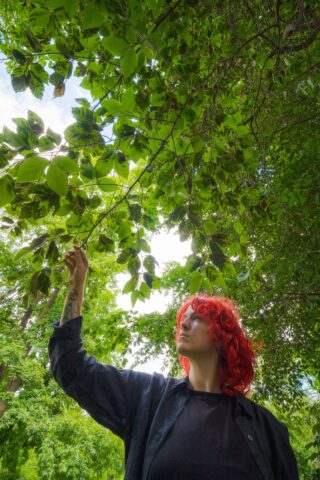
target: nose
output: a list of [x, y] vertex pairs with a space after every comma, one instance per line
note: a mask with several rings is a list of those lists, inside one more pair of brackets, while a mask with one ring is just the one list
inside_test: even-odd
[[190, 318], [189, 316], [185, 316], [182, 320], [180, 325], [182, 330], [188, 330], [190, 327], [190, 323], [189, 318]]

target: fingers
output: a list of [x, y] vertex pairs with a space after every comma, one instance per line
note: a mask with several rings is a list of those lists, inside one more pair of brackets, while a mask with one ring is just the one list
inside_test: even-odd
[[86, 256], [82, 249], [75, 243], [74, 242], [74, 246], [76, 253], [79, 253], [80, 255], [80, 257], [82, 261], [86, 266], [88, 265], [88, 261]]
[[76, 265], [76, 260], [74, 254], [74, 252], [70, 251], [65, 254], [64, 263], [68, 268], [70, 271], [74, 270], [74, 269]]
[[88, 261], [86, 256], [84, 252], [74, 243], [74, 250], [72, 250], [68, 251], [65, 255], [65, 259], [74, 267], [75, 267], [77, 263], [81, 263], [85, 265], [87, 267], [88, 265]]
[[65, 259], [66, 259], [72, 262], [75, 262], [76, 258], [75, 252], [71, 251], [68, 251], [65, 255]]

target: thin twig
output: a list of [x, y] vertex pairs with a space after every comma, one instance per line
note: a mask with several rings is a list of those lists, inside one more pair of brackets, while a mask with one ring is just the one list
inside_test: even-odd
[[176, 8], [182, 0], [177, 0], [167, 11], [160, 15], [160, 17], [156, 20], [154, 28], [152, 29], [152, 33], [154, 33], [159, 26]]
[[87, 244], [90, 237], [97, 226], [114, 210], [124, 201], [126, 200], [128, 196], [131, 191], [158, 156], [161, 153], [165, 146], [169, 137], [171, 136], [174, 130], [175, 126], [177, 122], [181, 116], [188, 102], [191, 95], [189, 95], [186, 100], [170, 131], [167, 135], [161, 142], [159, 147], [156, 152], [152, 155], [150, 160], [146, 166], [142, 171], [137, 178], [128, 189], [125, 195], [112, 206], [108, 211], [101, 215], [90, 231], [87, 237], [83, 241], [80, 247], [81, 249]]

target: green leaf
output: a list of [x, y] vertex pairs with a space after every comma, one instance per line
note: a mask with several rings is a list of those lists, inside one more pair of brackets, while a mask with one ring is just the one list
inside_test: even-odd
[[55, 241], [52, 240], [49, 245], [47, 250], [46, 257], [49, 261], [49, 265], [50, 263], [51, 265], [56, 262], [59, 257], [59, 252], [57, 247]]
[[121, 102], [124, 108], [130, 112], [132, 112], [135, 110], [136, 106], [135, 94], [133, 88], [131, 87], [127, 89], [126, 90], [126, 91], [122, 93], [121, 98]]
[[15, 195], [14, 190], [14, 182], [13, 178], [9, 175], [8, 174], [0, 178], [0, 208], [8, 203], [13, 199]]
[[102, 191], [107, 192], [111, 192], [119, 188], [119, 186], [111, 179], [107, 177], [106, 177], [102, 179], [100, 179], [97, 183], [98, 186]]
[[144, 259], [143, 264], [149, 274], [154, 275], [155, 273], [155, 264], [159, 265], [154, 256], [152, 255], [147, 255]]
[[64, 277], [62, 273], [62, 272], [59, 271], [59, 269], [55, 269], [51, 274], [50, 279], [51, 281], [51, 285], [57, 287], [61, 287], [61, 286], [64, 281]]
[[215, 279], [213, 283], [215, 285], [221, 288], [222, 289], [226, 289], [227, 287], [223, 276], [220, 271]]
[[249, 279], [250, 285], [252, 289], [254, 292], [258, 291], [261, 285], [261, 281], [259, 279], [258, 275], [252, 271], [250, 271], [249, 275]]
[[201, 257], [194, 254], [188, 256], [187, 261], [185, 265], [186, 270], [189, 272], [195, 271], [197, 269], [202, 265], [202, 261]]
[[91, 163], [87, 162], [88, 163], [82, 163], [81, 166], [81, 175], [87, 178], [92, 179], [95, 177], [95, 169], [93, 165]]
[[121, 240], [128, 237], [130, 235], [131, 231], [130, 223], [129, 225], [127, 222], [123, 222], [118, 226], [116, 231], [119, 237], [119, 240]]
[[68, 0], [67, 2], [64, 0], [61, 3], [65, 10], [69, 15], [70, 17], [75, 14], [78, 8], [79, 2], [79, 0]]
[[214, 266], [209, 264], [210, 265], [207, 265], [205, 269], [205, 273], [209, 281], [213, 284], [215, 280], [219, 273], [218, 269]]
[[53, 162], [49, 166], [47, 174], [47, 181], [48, 185], [53, 191], [62, 196], [66, 195], [68, 190], [68, 177], [66, 172], [59, 167]]
[[34, 112], [30, 110], [28, 110], [28, 122], [30, 127], [32, 131], [35, 135], [40, 136], [44, 131], [44, 123], [40, 116], [39, 116]]
[[113, 132], [120, 138], [125, 138], [132, 137], [135, 135], [136, 129], [134, 126], [123, 123], [123, 120], [119, 120], [113, 127]]
[[153, 276], [146, 272], [143, 274], [143, 278], [150, 289], [151, 287], [152, 289], [153, 277]]
[[134, 290], [131, 294], [131, 303], [133, 307], [134, 307], [138, 299], [143, 300], [143, 296], [142, 295], [138, 290]]
[[[8, 163], [14, 156], [14, 152], [12, 151], [4, 145], [0, 145], [0, 169], [5, 167]], [[1, 135], [0, 133], [0, 137], [1, 139]]]
[[131, 220], [135, 222], [140, 222], [140, 221], [142, 217], [142, 209], [141, 205], [137, 204], [129, 204], [128, 207], [130, 213], [129, 218], [129, 220]]
[[26, 158], [20, 166], [18, 171], [17, 180], [18, 183], [28, 182], [41, 179], [44, 175], [44, 170], [48, 164], [48, 160], [38, 156], [33, 156], [35, 157], [30, 157]]
[[75, 161], [69, 157], [67, 156], [56, 156], [53, 161], [56, 165], [63, 170], [68, 173], [75, 173], [79, 171], [79, 167]]
[[165, 100], [165, 93], [162, 92], [162, 93], [152, 95], [150, 99], [150, 105], [155, 106], [161, 106], [164, 104]]
[[222, 268], [227, 258], [220, 247], [216, 242], [211, 240], [210, 243], [210, 249], [212, 253], [211, 252], [210, 259], [211, 261], [220, 268]]
[[102, 198], [96, 194], [89, 199], [89, 205], [91, 209], [96, 209], [102, 202]]
[[213, 35], [212, 40], [212, 44], [218, 47], [222, 46], [221, 45], [222, 40], [222, 36], [221, 33], [216, 33], [218, 34]]
[[60, 97], [64, 95], [65, 91], [65, 83], [63, 82], [54, 88], [54, 97]]
[[211, 293], [213, 289], [211, 283], [207, 277], [203, 277], [202, 280], [202, 286], [206, 289], [207, 293]]
[[155, 47], [160, 51], [161, 49], [166, 47], [166, 44], [161, 37], [156, 33], [150, 33], [147, 38], [152, 44]]
[[101, 9], [98, 5], [92, 4], [87, 6], [83, 9], [83, 10], [81, 18], [81, 22], [82, 24], [83, 30], [86, 30], [99, 27], [104, 21], [104, 15], [102, 15]]
[[130, 77], [134, 72], [137, 66], [138, 62], [138, 57], [133, 49], [131, 49], [126, 51], [121, 60], [121, 66], [123, 74], [126, 79]]
[[46, 267], [47, 268], [42, 269], [39, 275], [38, 288], [42, 293], [47, 294], [50, 286], [51, 285], [50, 278], [51, 269]]
[[15, 49], [13, 49], [11, 53], [12, 53], [12, 55], [17, 62], [18, 63], [22, 65], [24, 65], [26, 62], [26, 58], [24, 54], [19, 50]]
[[113, 160], [111, 157], [107, 158], [100, 157], [97, 161], [95, 167], [96, 173], [96, 177], [98, 178], [103, 177], [109, 174], [113, 167]]
[[117, 256], [116, 262], [120, 264], [125, 264], [128, 260], [131, 255], [131, 253], [129, 249], [124, 249], [124, 251], [123, 249], [118, 257]]
[[3, 141], [12, 146], [17, 148], [25, 146], [26, 143], [24, 138], [23, 138], [4, 126], [2, 132], [1, 137], [2, 141]]
[[193, 294], [199, 291], [202, 283], [202, 275], [199, 273], [197, 273], [191, 280], [189, 284], [189, 290], [191, 294]]
[[39, 144], [38, 145], [40, 152], [46, 151], [50, 151], [54, 149], [55, 147], [54, 143], [51, 140], [47, 135], [42, 135], [39, 140]]
[[[194, 254], [199, 253], [201, 254], [205, 248], [207, 244], [207, 237], [201, 233], [197, 233], [195, 237], [193, 239], [191, 245], [192, 250]], [[195, 219], [199, 217], [193, 217], [192, 220], [190, 216], [190, 219], [194, 224], [198, 226], [197, 220], [196, 222]]]
[[260, 270], [265, 264], [274, 258], [274, 255], [272, 254], [268, 254], [263, 258], [257, 261], [254, 265], [252, 269], [252, 272]]
[[114, 252], [115, 252], [115, 244], [113, 240], [109, 238], [105, 235], [104, 234], [100, 234], [98, 240], [98, 247], [99, 251]]
[[104, 100], [102, 103], [102, 105], [107, 111], [109, 113], [112, 115], [118, 115], [122, 113], [125, 113], [125, 110], [122, 104], [118, 101], [114, 99], [107, 99], [109, 100]]
[[33, 239], [30, 246], [31, 246], [32, 249], [35, 249], [41, 246], [45, 243], [48, 238], [48, 234], [46, 233], [42, 235]]
[[152, 288], [155, 289], [160, 289], [162, 285], [160, 279], [156, 277], [154, 277], [152, 283]]
[[112, 55], [117, 56], [121, 56], [128, 48], [128, 44], [121, 38], [117, 37], [113, 34], [109, 36], [104, 38], [101, 43]]
[[129, 174], [129, 163], [124, 155], [120, 154], [114, 159], [114, 168], [117, 174], [122, 177], [127, 179]]
[[141, 250], [145, 252], [150, 253], [151, 251], [151, 249], [149, 245], [145, 239], [143, 238], [142, 238], [138, 240], [138, 244]]
[[138, 276], [136, 276], [127, 281], [122, 290], [122, 294], [126, 294], [132, 292], [136, 287], [138, 283]]
[[12, 86], [15, 91], [16, 92], [20, 92], [25, 91], [28, 86], [28, 82], [26, 77], [24, 76], [17, 77], [15, 76], [11, 76], [11, 82]]
[[[30, 72], [32, 75], [33, 79], [39, 81], [37, 82], [41, 82], [43, 88], [43, 84], [48, 82], [49, 76], [49, 74], [48, 73], [40, 63], [31, 63], [30, 66]], [[42, 45], [41, 48], [43, 48]]]
[[141, 266], [141, 262], [139, 258], [139, 257], [135, 256], [137, 257], [132, 258], [129, 262], [127, 267], [129, 272], [133, 275], [137, 274]]
[[143, 282], [142, 282], [139, 290], [145, 298], [149, 299], [151, 294], [151, 290], [147, 283]]
[[60, 136], [62, 135], [58, 134], [49, 128], [48, 128], [46, 132], [47, 137], [54, 143], [58, 146], [61, 142], [62, 137]]
[[241, 223], [239, 219], [236, 219], [234, 223], [234, 227], [236, 232], [240, 235], [243, 231], [244, 230], [244, 226]]

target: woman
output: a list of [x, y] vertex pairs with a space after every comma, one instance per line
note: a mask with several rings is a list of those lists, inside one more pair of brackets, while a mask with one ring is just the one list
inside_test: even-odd
[[88, 261], [83, 251], [76, 247], [65, 255], [65, 263], [70, 272], [70, 289], [61, 320], [53, 324], [55, 331], [49, 341], [49, 353], [52, 373], [61, 387], [98, 422], [123, 439], [125, 446], [125, 480], [190, 480], [298, 480], [296, 462], [290, 445], [286, 426], [277, 420], [268, 410], [246, 398], [253, 377], [254, 352], [239, 323], [239, 313], [234, 302], [226, 297], [193, 296], [184, 303], [177, 313], [176, 340], [180, 363], [184, 367], [186, 375], [182, 380], [167, 378], [157, 373], [151, 375], [100, 363], [86, 353], [81, 336], [82, 319], [81, 310]]

